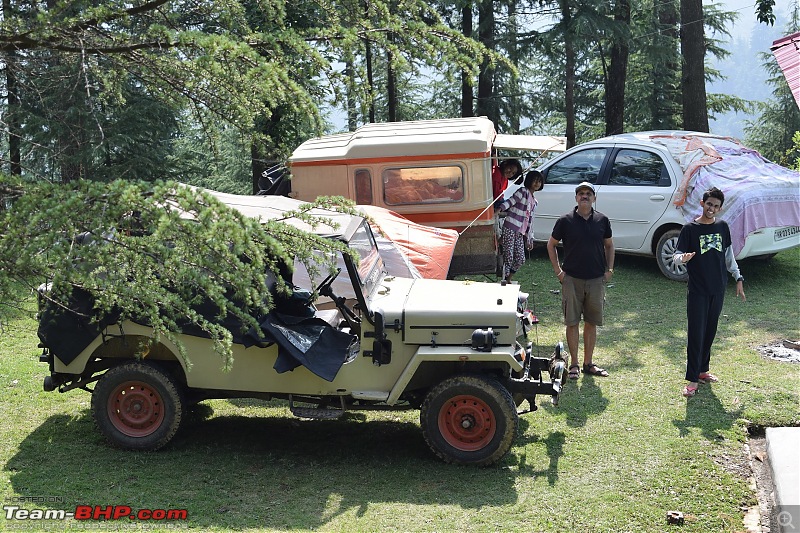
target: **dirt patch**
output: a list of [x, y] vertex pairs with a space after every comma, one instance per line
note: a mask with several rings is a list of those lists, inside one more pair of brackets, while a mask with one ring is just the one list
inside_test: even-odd
[[775, 511], [774, 488], [771, 470], [768, 461], [766, 445], [766, 439], [763, 434], [750, 437], [745, 447], [751, 470], [751, 487], [754, 491], [758, 501], [758, 508], [752, 507], [746, 512], [744, 525], [749, 533], [768, 533], [773, 532], [777, 533], [781, 531], [777, 519], [777, 515]]
[[772, 359], [792, 363], [800, 363], [800, 341], [781, 340], [767, 345], [756, 346], [756, 350], [763, 356]]

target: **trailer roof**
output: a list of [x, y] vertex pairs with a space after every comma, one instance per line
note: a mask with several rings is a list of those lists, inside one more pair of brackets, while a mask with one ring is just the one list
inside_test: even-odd
[[489, 154], [496, 135], [493, 123], [485, 117], [448, 119], [365, 124], [353, 132], [313, 138], [301, 144], [290, 157], [290, 164], [298, 164], [325, 161], [340, 161], [381, 158], [425, 156], [439, 156], [447, 154], [473, 154], [477, 156]]

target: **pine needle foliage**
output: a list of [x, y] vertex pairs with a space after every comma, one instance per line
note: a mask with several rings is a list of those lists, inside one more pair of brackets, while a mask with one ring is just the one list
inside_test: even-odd
[[[82, 180], [66, 185], [38, 185], [22, 191], [9, 182], [1, 190], [21, 192], [9, 207], [0, 212], [0, 317], [12, 315], [22, 309], [13, 304], [23, 292], [29, 294], [43, 283], [49, 283], [49, 291], [40, 293], [58, 307], [67, 307], [74, 290], [90, 294], [94, 307], [86, 318], [94, 322], [111, 315], [152, 325], [154, 343], [163, 335], [182, 348], [176, 336], [185, 325], [201, 329], [214, 341], [215, 350], [221, 355], [225, 368], [230, 368], [232, 333], [219, 323], [228, 316], [240, 320], [245, 330], [258, 325], [257, 318], [267, 313], [273, 304], [266, 280], [267, 273], [293, 268], [295, 258], [308, 266], [310, 273], [334, 268], [333, 259], [337, 253], [349, 253], [344, 244], [302, 230], [285, 222], [293, 217], [313, 226], [320, 224], [335, 226], [333, 220], [309, 212], [314, 206], [353, 212], [341, 197], [303, 205], [280, 219], [257, 221], [226, 206], [208, 192], [173, 182], [133, 182], [115, 181], [107, 184]], [[218, 310], [216, 316], [202, 316], [196, 306], [209, 302]], [[277, 291], [288, 292], [287, 283], [277, 274]]]

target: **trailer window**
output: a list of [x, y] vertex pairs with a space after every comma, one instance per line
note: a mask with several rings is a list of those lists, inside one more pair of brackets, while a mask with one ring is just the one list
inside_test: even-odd
[[355, 189], [356, 203], [363, 205], [372, 205], [373, 203], [372, 180], [370, 171], [367, 169], [359, 169], [355, 171], [354, 181], [355, 179]]
[[464, 197], [464, 188], [463, 169], [458, 166], [438, 166], [436, 167], [389, 168], [383, 170], [382, 179], [384, 186], [384, 202], [388, 205], [398, 205], [461, 202]]

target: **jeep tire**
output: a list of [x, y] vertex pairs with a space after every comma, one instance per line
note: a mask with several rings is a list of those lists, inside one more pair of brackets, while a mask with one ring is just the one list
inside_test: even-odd
[[446, 462], [481, 466], [493, 464], [507, 453], [517, 435], [519, 421], [513, 398], [509, 391], [493, 378], [477, 375], [459, 375], [444, 380], [430, 390], [421, 408], [420, 419], [425, 441], [435, 454]]
[[92, 394], [91, 406], [94, 419], [99, 429], [111, 444], [120, 448], [134, 450], [157, 450], [169, 443], [180, 426], [185, 406], [181, 387], [171, 375], [156, 365], [144, 362], [129, 362], [109, 369], [100, 379]]

